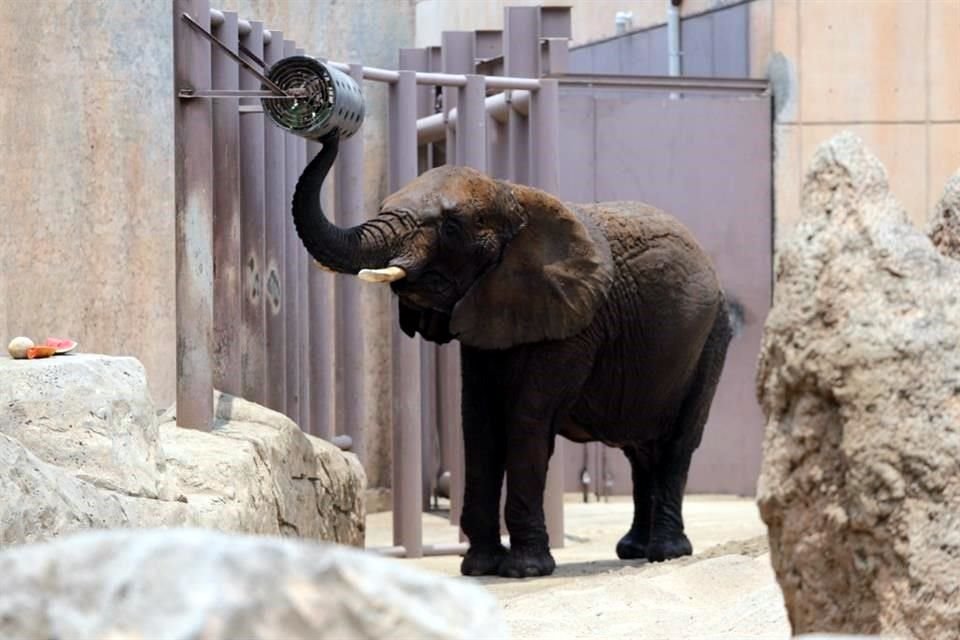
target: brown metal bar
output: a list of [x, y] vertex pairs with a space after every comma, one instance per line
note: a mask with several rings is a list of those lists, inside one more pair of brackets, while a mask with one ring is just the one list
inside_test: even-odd
[[546, 66], [542, 66], [542, 70], [550, 76], [566, 73], [569, 67], [569, 40], [566, 38], [546, 38], [545, 60]]
[[[436, 345], [425, 340], [419, 340], [420, 358], [421, 434], [421, 459], [422, 463], [421, 484], [422, 505], [429, 505], [439, 470], [439, 461], [436, 452], [438, 440], [436, 366]], [[421, 71], [429, 71], [429, 57], [426, 49], [400, 49], [398, 57], [398, 70]], [[433, 113], [432, 87], [418, 84], [416, 92], [416, 113], [418, 117]], [[428, 168], [427, 147], [418, 147], [417, 172]]]
[[270, 91], [256, 90], [236, 90], [216, 89], [206, 90], [186, 88], [181, 88], [178, 92], [178, 98], [191, 99], [207, 98], [216, 99], [246, 97], [256, 97], [262, 99], [289, 99], [289, 96], [279, 96]]
[[[284, 131], [267, 121], [264, 126], [265, 198], [265, 267], [264, 300], [266, 311], [266, 405], [272, 409], [284, 413], [287, 396], [287, 333], [286, 310], [289, 287], [285, 275], [286, 262], [284, 253], [285, 229], [289, 217], [286, 213], [289, 203], [286, 197]], [[264, 46], [264, 59], [269, 66], [284, 57], [284, 43], [281, 32], [274, 31], [271, 43]]]
[[[535, 160], [531, 168], [533, 185], [550, 193], [557, 194], [559, 187], [558, 173], [559, 153], [559, 86], [557, 80], [543, 80], [539, 91], [532, 95], [531, 113], [533, 122], [532, 139], [533, 156]], [[544, 510], [549, 541], [552, 548], [560, 548], [564, 546], [563, 482], [563, 439], [558, 436], [555, 440], [555, 449], [549, 463], [544, 498]]]
[[[392, 335], [393, 339], [393, 474], [392, 480], [394, 544], [405, 547], [408, 559], [422, 556], [422, 503], [421, 377], [410, 372], [420, 372], [420, 349], [418, 339], [405, 336], [399, 328], [399, 322], [394, 318]], [[394, 193], [417, 176], [416, 120], [417, 112], [416, 71], [400, 71], [398, 81], [389, 87], [390, 119], [389, 189]]]
[[[281, 133], [284, 155], [284, 186], [282, 206], [272, 214], [282, 219], [283, 224], [281, 243], [283, 247], [284, 263], [281, 267], [283, 277], [285, 336], [284, 348], [285, 378], [285, 395], [282, 405], [287, 416], [299, 424], [305, 431], [309, 426], [303, 422], [300, 399], [301, 387], [301, 371], [300, 354], [305, 336], [301, 327], [299, 266], [304, 250], [296, 235], [290, 212], [293, 193], [300, 173], [296, 147], [303, 139], [286, 132]], [[282, 57], [296, 55], [296, 44], [291, 40], [282, 40]]]
[[[213, 411], [213, 228], [214, 224], [211, 107], [209, 103], [175, 99], [174, 125], [175, 159], [175, 220], [176, 366], [177, 374], [176, 397], [176, 417], [178, 426], [207, 430], [212, 429]], [[207, 0], [174, 0], [173, 5], [174, 63], [174, 87], [191, 86], [206, 90], [211, 84], [211, 47], [183, 27], [182, 14], [194, 14], [204, 25], [209, 25], [209, 4]]]
[[[241, 331], [242, 288], [241, 283], [240, 155], [238, 98], [215, 101], [212, 105], [213, 126], [214, 214], [213, 262], [214, 266], [213, 350], [214, 354], [213, 375], [215, 388], [235, 396], [242, 396], [241, 357], [241, 342], [237, 339]], [[221, 90], [236, 90], [239, 85], [239, 68], [221, 50], [213, 49], [212, 54], [212, 81], [215, 88]], [[220, 39], [229, 47], [235, 48], [238, 44], [238, 15], [233, 12], [223, 12], [220, 24], [215, 27]]]
[[[240, 113], [241, 187], [242, 302], [241, 361], [243, 398], [265, 405], [265, 380], [266, 318], [263, 300], [265, 252], [264, 191], [264, 117], [262, 113], [244, 112], [243, 107], [255, 102], [255, 98], [242, 98]], [[241, 36], [246, 47], [256, 52], [263, 51], [263, 25], [259, 22], [253, 22], [247, 35]], [[241, 89], [249, 89], [257, 86], [257, 80], [248, 74], [240, 74]]]
[[[237, 54], [230, 49], [227, 45], [210, 33], [206, 27], [198, 22], [186, 13], [182, 13], [180, 17], [198, 33], [203, 37], [219, 47], [221, 51], [228, 55], [236, 62], [256, 76], [261, 82], [271, 88], [273, 91], [282, 96], [288, 95], [283, 89], [271, 81], [258, 70]], [[209, 15], [204, 17], [208, 26], [209, 24]], [[251, 53], [254, 58], [257, 54]]]
[[[437, 351], [437, 367], [439, 404], [438, 419], [440, 426], [444, 465], [450, 472], [450, 523], [459, 525], [462, 509], [464, 489], [464, 475], [462, 421], [460, 406], [460, 354], [458, 344], [440, 346]], [[473, 73], [476, 47], [474, 31], [451, 31], [442, 33], [442, 64], [444, 73]], [[463, 164], [462, 145], [458, 144], [455, 130], [451, 127], [446, 127], [446, 164]], [[445, 113], [457, 106], [458, 92], [445, 87], [443, 95]]]
[[[352, 448], [359, 458], [362, 464], [366, 464], [366, 447], [364, 429], [365, 410], [364, 393], [364, 346], [365, 327], [362, 321], [361, 282], [355, 278], [340, 278], [336, 283], [337, 338], [334, 343], [337, 349], [335, 359], [337, 392], [336, 401], [338, 426], [337, 433], [351, 436], [353, 444]], [[366, 217], [363, 211], [363, 135], [354, 135], [340, 143], [335, 175], [336, 221], [340, 226], [352, 226], [362, 223]], [[363, 67], [358, 64], [351, 64], [350, 73], [358, 82], [362, 79]]]
[[487, 142], [486, 135], [487, 116], [485, 106], [485, 92], [486, 88], [484, 75], [467, 75], [467, 83], [465, 87], [458, 90], [458, 103], [460, 113], [458, 123], [458, 158], [464, 166], [472, 167], [481, 171], [486, 171], [487, 167], [486, 146]]
[[563, 74], [551, 73], [548, 77], [559, 81], [562, 86], [607, 87], [619, 87], [690, 91], [695, 90], [763, 94], [769, 91], [769, 82], [764, 79], [698, 77], [686, 76], [643, 76], [592, 74]]
[[[506, 7], [504, 25], [504, 67], [506, 75], [521, 75], [535, 77], [540, 76], [540, 14], [539, 7]], [[530, 179], [530, 140], [528, 119], [511, 109], [508, 116], [509, 178], [514, 182], [528, 184]]]
[[[427, 557], [431, 557], [453, 555], [460, 556], [466, 553], [469, 547], [468, 543], [449, 543], [445, 544], [437, 544], [423, 545], [422, 550], [422, 556]], [[403, 558], [414, 557], [407, 554], [406, 548], [401, 545], [386, 547], [374, 547], [366, 550], [388, 557]]]
[[[336, 275], [312, 266], [311, 262], [307, 275], [307, 299], [310, 328], [308, 342], [309, 348], [303, 350], [308, 359], [308, 374], [310, 389], [306, 399], [309, 404], [312, 423], [311, 432], [318, 437], [331, 441], [335, 434], [335, 414], [336, 384], [334, 374], [334, 359], [337, 336], [335, 320], [336, 316], [334, 291]], [[331, 215], [335, 209], [331, 205], [331, 191], [328, 182], [321, 189], [321, 201], [324, 211]], [[321, 149], [320, 143], [310, 141], [307, 145], [306, 157], [311, 160]]]
[[[299, 401], [300, 417], [298, 422], [302, 429], [312, 434], [316, 433], [310, 400], [311, 387], [309, 351], [311, 327], [309, 311], [309, 275], [310, 265], [307, 252], [297, 245], [298, 238], [292, 222], [292, 216], [287, 216], [289, 221], [287, 240], [288, 260], [290, 251], [295, 255], [298, 335], [296, 344], [297, 364], [299, 371]], [[297, 180], [306, 166], [306, 140], [297, 136], [288, 135], [288, 139], [293, 141], [294, 151], [293, 156], [294, 170], [287, 166], [288, 189], [287, 206], [289, 211]], [[304, 48], [295, 48], [293, 54], [304, 55]]]

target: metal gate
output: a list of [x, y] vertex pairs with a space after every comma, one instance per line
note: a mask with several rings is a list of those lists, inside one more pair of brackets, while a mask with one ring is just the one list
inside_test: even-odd
[[[565, 80], [561, 94], [561, 130], [574, 135], [561, 136], [560, 195], [569, 201], [641, 200], [670, 212], [686, 224], [714, 261], [733, 311], [735, 331], [701, 446], [694, 456], [687, 491], [753, 495], [760, 466], [763, 420], [754, 396], [754, 373], [764, 319], [771, 303], [772, 217], [771, 144], [771, 102], [760, 81], [702, 79], [697, 88], [672, 97], [650, 77], [623, 77], [607, 79], [616, 85], [598, 88], [595, 76], [589, 89], [571, 77]], [[582, 472], [586, 469], [591, 481], [588, 491], [595, 493], [631, 494], [630, 466], [621, 452], [599, 444], [577, 445], [567, 443], [565, 485], [567, 491], [582, 491]], [[594, 122], [593, 129], [576, 126], [579, 122]]]

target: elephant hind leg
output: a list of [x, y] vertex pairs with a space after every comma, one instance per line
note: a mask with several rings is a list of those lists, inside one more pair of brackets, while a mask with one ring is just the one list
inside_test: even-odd
[[617, 556], [621, 559], [641, 559], [647, 557], [647, 546], [649, 542], [653, 523], [654, 509], [654, 475], [650, 460], [649, 452], [633, 446], [623, 448], [624, 453], [631, 465], [634, 506], [634, 515], [630, 530], [621, 538], [616, 547]]
[[692, 546], [684, 531], [682, 515], [682, 502], [692, 455], [701, 442], [703, 431], [725, 361], [727, 348], [732, 336], [726, 305], [722, 302], [712, 329], [704, 346], [692, 384], [676, 421], [672, 439], [664, 444], [657, 464], [653, 524], [649, 542], [647, 546], [647, 558], [651, 561], [659, 561], [692, 554]]

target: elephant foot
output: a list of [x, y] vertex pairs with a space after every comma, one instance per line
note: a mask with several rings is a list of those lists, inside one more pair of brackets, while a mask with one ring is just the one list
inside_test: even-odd
[[548, 548], [540, 548], [534, 549], [522, 548], [511, 548], [510, 552], [502, 561], [499, 566], [498, 572], [501, 577], [520, 578], [552, 575], [555, 569], [556, 563]]
[[639, 536], [630, 531], [622, 537], [616, 546], [616, 553], [618, 557], [623, 560], [642, 559], [647, 558], [647, 543], [641, 541]]
[[499, 567], [508, 554], [507, 549], [499, 544], [495, 546], [470, 547], [464, 557], [461, 564], [461, 574], [465, 576], [474, 576], [497, 575]]
[[646, 551], [648, 560], [652, 562], [658, 562], [692, 554], [692, 546], [689, 540], [685, 534], [679, 533], [666, 538], [656, 537], [648, 543]]

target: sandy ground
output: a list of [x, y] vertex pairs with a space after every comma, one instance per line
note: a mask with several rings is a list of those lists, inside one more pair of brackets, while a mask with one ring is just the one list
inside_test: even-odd
[[[551, 577], [520, 580], [493, 578], [458, 578], [482, 583], [501, 603], [514, 639], [551, 638], [622, 638], [667, 639], [692, 638], [783, 639], [791, 637], [783, 602], [770, 565], [764, 528], [752, 499], [689, 495], [684, 504], [685, 527], [694, 547], [694, 556], [654, 565], [643, 561], [619, 562], [614, 551], [616, 541], [628, 529], [632, 516], [632, 501], [619, 497], [605, 503], [583, 503], [572, 493], [565, 504], [566, 547], [553, 551], [558, 567]], [[457, 529], [449, 525], [445, 512], [424, 515], [424, 541], [428, 543], [456, 543]], [[393, 543], [390, 512], [368, 515], [367, 547], [387, 546]], [[445, 575], [459, 576], [459, 557], [449, 556], [397, 561]]]

